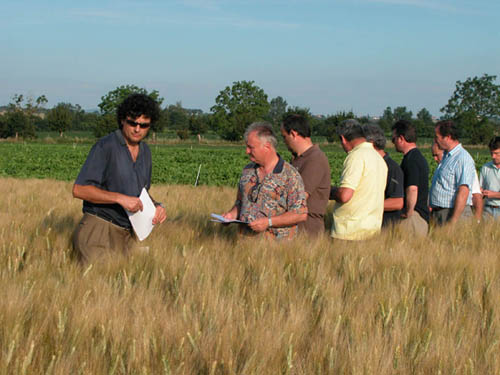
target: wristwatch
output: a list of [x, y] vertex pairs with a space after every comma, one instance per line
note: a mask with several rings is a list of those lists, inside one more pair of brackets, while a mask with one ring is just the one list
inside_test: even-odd
[[165, 209], [165, 206], [160, 202], [155, 202], [155, 207], [159, 206]]

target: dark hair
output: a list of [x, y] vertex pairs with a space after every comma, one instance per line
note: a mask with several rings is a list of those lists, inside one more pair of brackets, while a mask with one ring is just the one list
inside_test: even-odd
[[436, 128], [438, 133], [443, 137], [448, 136], [453, 140], [458, 140], [459, 136], [459, 129], [457, 125], [451, 120], [444, 120], [446, 121], [441, 121], [436, 124]]
[[403, 136], [404, 139], [409, 143], [416, 143], [417, 139], [416, 130], [414, 126], [410, 121], [406, 120], [399, 120], [392, 126], [392, 130], [395, 131], [396, 136]]
[[342, 136], [348, 141], [352, 141], [353, 139], [360, 138], [364, 138], [364, 133], [362, 125], [358, 121], [354, 119], [348, 119], [341, 122], [336, 128], [336, 132], [339, 137]]
[[495, 136], [497, 137], [492, 138], [488, 145], [491, 152], [495, 150], [500, 149], [500, 136]]
[[255, 122], [249, 125], [244, 134], [244, 138], [245, 142], [248, 142], [248, 137], [252, 132], [256, 132], [257, 137], [262, 141], [270, 143], [275, 150], [278, 143], [271, 124], [265, 121], [260, 122]]
[[140, 116], [144, 116], [150, 119], [151, 123], [155, 123], [159, 119], [160, 115], [160, 111], [158, 103], [154, 99], [147, 95], [143, 94], [131, 94], [120, 104], [117, 110], [117, 119], [120, 130], [122, 127], [122, 121], [129, 117], [134, 120]]
[[305, 137], [311, 137], [311, 129], [307, 117], [300, 114], [295, 114], [291, 113], [286, 115], [283, 120], [283, 127], [285, 131], [289, 134], [293, 130], [297, 132], [300, 136]]
[[379, 150], [384, 150], [387, 141], [383, 131], [379, 125], [373, 123], [369, 123], [363, 126], [363, 130], [367, 141], [373, 143], [374, 147]]

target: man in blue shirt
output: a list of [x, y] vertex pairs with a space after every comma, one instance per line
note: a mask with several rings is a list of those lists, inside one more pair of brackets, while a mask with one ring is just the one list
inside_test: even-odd
[[480, 183], [482, 192], [485, 198], [485, 205], [484, 212], [491, 217], [496, 218], [500, 218], [500, 137], [497, 136], [490, 141], [489, 145], [492, 161], [489, 162], [482, 166], [480, 174]]
[[471, 209], [472, 199], [471, 189], [473, 185], [475, 173], [475, 166], [474, 161], [470, 155], [462, 146], [458, 140], [458, 129], [456, 125], [452, 120], [442, 121], [437, 123], [435, 129], [435, 140], [439, 148], [444, 150], [443, 158], [440, 166], [436, 171], [433, 177], [430, 192], [430, 205], [432, 208], [432, 216], [437, 224], [442, 225], [448, 222], [455, 223], [461, 218], [472, 217], [472, 211]]
[[[86, 263], [113, 250], [126, 255], [135, 243], [135, 237], [126, 211], [135, 212], [143, 209], [142, 201], [138, 198], [143, 188], [149, 190], [150, 186], [152, 166], [150, 149], [142, 140], [146, 137], [150, 127], [159, 117], [159, 106], [151, 97], [141, 94], [132, 94], [124, 100], [117, 110], [117, 118], [119, 129], [100, 139], [92, 148], [73, 186], [73, 196], [83, 200], [83, 217], [77, 227], [73, 236], [73, 246], [80, 260]], [[161, 203], [155, 202], [156, 210], [153, 224], [162, 223], [167, 216]]]

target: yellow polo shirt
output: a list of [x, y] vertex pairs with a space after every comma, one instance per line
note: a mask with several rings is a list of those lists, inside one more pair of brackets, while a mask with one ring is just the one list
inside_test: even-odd
[[371, 143], [363, 142], [349, 152], [344, 162], [343, 169], [339, 186], [355, 190], [352, 197], [347, 203], [335, 203], [333, 210], [333, 221], [331, 237], [346, 240], [361, 240], [371, 237], [380, 231], [381, 227], [384, 209], [384, 194], [388, 171], [386, 163], [380, 155], [373, 147]]

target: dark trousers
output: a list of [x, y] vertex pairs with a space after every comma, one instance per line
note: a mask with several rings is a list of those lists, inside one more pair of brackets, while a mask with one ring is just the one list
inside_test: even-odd
[[[438, 225], [443, 225], [447, 223], [451, 218], [453, 214], [453, 208], [446, 208], [434, 209], [434, 207], [431, 213], [431, 216], [434, 222]], [[471, 206], [467, 205], [466, 205], [461, 215], [460, 219], [466, 219], [472, 217], [473, 215], [471, 208]]]

